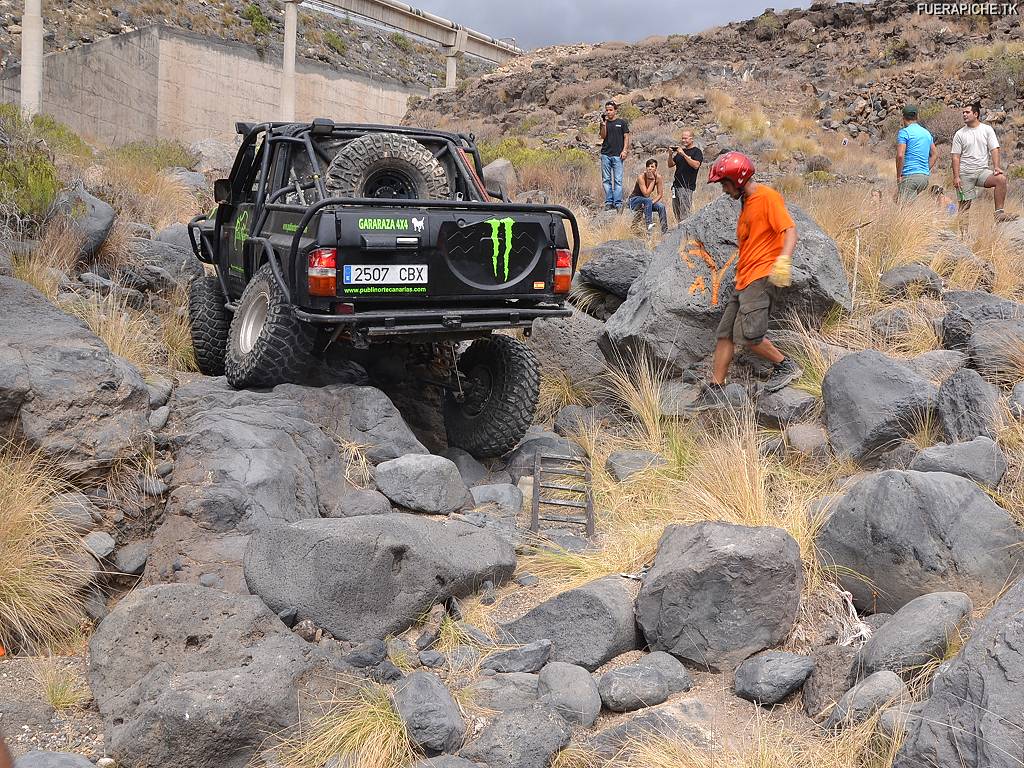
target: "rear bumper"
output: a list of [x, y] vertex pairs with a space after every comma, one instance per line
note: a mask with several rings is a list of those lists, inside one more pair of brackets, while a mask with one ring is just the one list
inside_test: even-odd
[[568, 317], [572, 314], [570, 309], [561, 306], [539, 307], [519, 307], [447, 309], [425, 307], [364, 311], [346, 315], [319, 313], [295, 308], [295, 315], [306, 322], [344, 329], [348, 328], [359, 335], [369, 339], [433, 333], [454, 335], [507, 328], [529, 328], [535, 319]]

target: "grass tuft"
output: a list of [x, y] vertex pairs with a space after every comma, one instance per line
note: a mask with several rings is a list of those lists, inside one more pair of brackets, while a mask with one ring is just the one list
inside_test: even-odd
[[58, 658], [49, 656], [40, 658], [32, 662], [32, 676], [40, 688], [44, 701], [58, 712], [83, 708], [91, 699], [91, 692], [85, 680], [77, 669]]
[[82, 619], [81, 590], [92, 577], [84, 564], [90, 562], [78, 535], [52, 513], [51, 504], [55, 495], [65, 489], [65, 483], [51, 466], [37, 454], [25, 452], [9, 444], [0, 449], [0, 647], [27, 651], [57, 647], [70, 641]]
[[95, 296], [89, 300], [70, 303], [66, 310], [83, 320], [90, 329], [104, 342], [111, 352], [123, 358], [143, 372], [156, 368], [160, 354], [160, 349], [148, 330], [146, 318], [139, 312], [129, 307], [125, 300], [112, 293], [105, 297]]
[[361, 768], [407, 768], [417, 757], [410, 744], [404, 723], [394, 707], [387, 687], [371, 682], [360, 682], [347, 685], [322, 706], [322, 712], [310, 721], [300, 724], [298, 734], [280, 743], [278, 758], [283, 768], [321, 768], [336, 759], [342, 765], [357, 765]]

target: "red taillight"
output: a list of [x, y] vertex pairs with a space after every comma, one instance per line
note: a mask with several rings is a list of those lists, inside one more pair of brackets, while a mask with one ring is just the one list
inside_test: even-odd
[[320, 248], [309, 253], [308, 260], [308, 287], [310, 296], [331, 297], [336, 296], [336, 265], [337, 253], [335, 248]]
[[557, 294], [564, 294], [570, 292], [572, 277], [572, 255], [570, 251], [566, 249], [557, 249], [555, 255], [555, 266], [553, 286], [553, 292]]

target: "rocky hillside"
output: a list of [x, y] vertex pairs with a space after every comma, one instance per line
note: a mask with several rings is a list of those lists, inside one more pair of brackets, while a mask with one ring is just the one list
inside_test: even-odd
[[[738, 203], [702, 188], [691, 216], [663, 237], [634, 234], [629, 217], [577, 208], [586, 240], [565, 318], [543, 320], [502, 343], [539, 367], [540, 392], [531, 427], [503, 457], [475, 457], [448, 444], [435, 386], [398, 380], [408, 360], [361, 355], [340, 340], [290, 383], [241, 390], [198, 370], [195, 347], [209, 351], [210, 336], [191, 330], [189, 296], [211, 281], [187, 244], [184, 222], [211, 205], [209, 170], [224, 162], [169, 142], [99, 149], [45, 116], [28, 122], [0, 108], [0, 425], [0, 732], [24, 768], [701, 768], [709, 765], [802, 768], [1009, 767], [1024, 753], [1024, 343], [1024, 224], [995, 224], [989, 198], [958, 217], [928, 198], [901, 205], [879, 191], [869, 131], [857, 129], [856, 151], [829, 141], [810, 115], [781, 122], [746, 106], [759, 93], [795, 105], [821, 87], [788, 88], [793, 72], [743, 80], [738, 61], [675, 90], [633, 94], [641, 149], [658, 143], [655, 113], [700, 124], [708, 140], [751, 144], [782, 182], [788, 165], [807, 167], [785, 195], [799, 232], [792, 285], [780, 292], [769, 338], [804, 370], [790, 386], [768, 393], [765, 364], [743, 353], [734, 361], [721, 408], [693, 413], [725, 304], [734, 292]], [[638, 47], [578, 46], [531, 58], [419, 108], [421, 117], [447, 105], [494, 131], [484, 149], [507, 151], [520, 184], [566, 175], [584, 192], [593, 139], [548, 130], [569, 123], [572, 101], [557, 89], [598, 88], [592, 98], [643, 85], [617, 63]], [[823, 7], [732, 27], [748, 56], [827, 18], [873, 34], [898, 18], [886, 5]], [[593, 504], [595, 532], [569, 517], [532, 521], [534, 490], [574, 499], [584, 482]], [[579, 459], [586, 472], [534, 488], [537, 454]], [[792, 60], [793, 69], [841, 65]], [[697, 57], [687, 67], [727, 66]], [[521, 133], [497, 142], [506, 123]]]
[[[76, 0], [43, 4], [46, 51], [62, 50], [153, 24], [160, 24], [250, 45], [266, 56], [280, 57], [284, 23], [280, 3], [263, 0], [117, 0], [97, 2]], [[445, 85], [445, 59], [437, 49], [401, 34], [364, 26], [351, 18], [337, 18], [321, 12], [300, 9], [298, 56], [339, 68], [358, 71], [376, 79], [397, 81], [426, 88]], [[20, 15], [24, 4], [16, 0], [0, 0], [0, 67], [17, 63], [20, 52]], [[460, 76], [474, 76], [490, 68], [485, 62], [468, 57], [460, 61]]]
[[[638, 43], [562, 46], [540, 50], [467, 83], [458, 94], [444, 94], [416, 102], [408, 117], [409, 122], [468, 125], [485, 138], [520, 134], [560, 148], [595, 149], [595, 121], [602, 102], [610, 97], [627, 103], [626, 113], [642, 129], [635, 132], [638, 154], [664, 147], [670, 137], [687, 125], [702, 130], [702, 143], [735, 146], [770, 133], [738, 118], [760, 115], [763, 122], [778, 125], [784, 118], [806, 119], [821, 132], [869, 143], [891, 140], [898, 126], [898, 110], [907, 101], [920, 104], [925, 121], [943, 122], [942, 135], [959, 126], [959, 115], [947, 112], [967, 99], [982, 98], [992, 121], [1016, 130], [1022, 120], [1024, 59], [1020, 47], [1024, 32], [1017, 16], [985, 18], [921, 16], [907, 3], [885, 0], [874, 3], [814, 3], [808, 10], [767, 11], [757, 18], [711, 29], [696, 35], [671, 35]], [[708, 104], [708, 90], [719, 89], [738, 98], [733, 115], [724, 115], [720, 104]]]

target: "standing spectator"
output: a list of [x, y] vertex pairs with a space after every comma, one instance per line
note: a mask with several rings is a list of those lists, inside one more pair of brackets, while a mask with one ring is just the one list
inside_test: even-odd
[[672, 203], [673, 213], [678, 226], [685, 217], [689, 215], [692, 205], [692, 198], [695, 188], [698, 171], [703, 160], [703, 153], [694, 143], [693, 133], [689, 129], [681, 133], [680, 146], [672, 146], [669, 152], [668, 167], [674, 168], [674, 177], [672, 187]]
[[667, 213], [663, 202], [664, 194], [664, 179], [657, 170], [657, 160], [650, 159], [645, 163], [645, 172], [638, 176], [628, 202], [630, 210], [644, 209], [646, 229], [649, 233], [653, 228], [653, 212], [658, 212], [662, 233], [667, 232]]
[[[999, 142], [991, 126], [980, 121], [981, 111], [980, 101], [963, 108], [964, 126], [957, 131], [953, 138], [951, 150], [954, 185], [957, 190], [961, 210], [969, 209], [980, 188], [992, 188], [994, 192], [995, 216], [997, 222], [1016, 220], [1017, 216], [1006, 214], [1003, 209], [1007, 190], [1007, 179], [999, 163]], [[991, 155], [991, 168], [988, 162]]]
[[627, 155], [630, 144], [629, 125], [626, 120], [617, 116], [617, 104], [609, 100], [605, 106], [600, 129], [600, 136], [603, 141], [601, 151], [601, 164], [603, 184], [605, 193], [605, 210], [615, 209], [621, 212], [623, 204], [623, 162]]
[[897, 191], [897, 200], [908, 201], [930, 187], [930, 173], [934, 168], [938, 154], [931, 133], [918, 122], [918, 107], [908, 104], [902, 109], [903, 126], [898, 133], [896, 165]]

